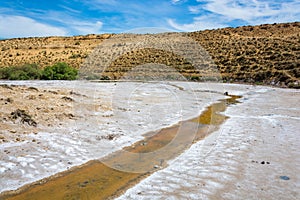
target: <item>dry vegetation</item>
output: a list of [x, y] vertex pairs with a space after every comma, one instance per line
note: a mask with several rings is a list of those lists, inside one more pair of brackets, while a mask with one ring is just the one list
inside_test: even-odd
[[215, 62], [218, 66], [224, 79], [230, 81], [239, 81], [270, 84], [273, 85], [282, 86], [299, 87], [300, 69], [300, 22], [296, 23], [278, 24], [270, 25], [250, 26], [235, 28], [228, 28], [216, 30], [197, 32], [188, 34], [200, 43], [212, 56]]
[[0, 41], [0, 67], [13, 66], [18, 66], [22, 65], [26, 63], [35, 63], [42, 67], [43, 67], [55, 64], [59, 62], [65, 62], [74, 67], [78, 68], [83, 61], [95, 47], [105, 39], [111, 36], [107, 34], [102, 35], [89, 35], [85, 36], [63, 37], [20, 38]]
[[[224, 81], [233, 82], [242, 82], [273, 85], [283, 87], [289, 87], [300, 88], [300, 83], [299, 79], [300, 75], [300, 22], [293, 23], [252, 26], [248, 26], [236, 28], [228, 28], [187, 33], [187, 35], [196, 41], [210, 54], [221, 74]], [[65, 62], [74, 67], [80, 67], [84, 61], [90, 54], [103, 40], [112, 37], [108, 34], [103, 35], [93, 35], [70, 37], [25, 38], [6, 40], [0, 41], [0, 67], [15, 65], [21, 65], [25, 63], [35, 63], [42, 67], [60, 62]], [[144, 64], [150, 62], [164, 64], [173, 67], [185, 76], [193, 80], [198, 80], [197, 76], [202, 76], [198, 72], [192, 69], [191, 64], [182, 58], [171, 53], [155, 49], [141, 49], [135, 51], [129, 52], [123, 55], [112, 63], [107, 75], [111, 78], [118, 78], [130, 66]]]

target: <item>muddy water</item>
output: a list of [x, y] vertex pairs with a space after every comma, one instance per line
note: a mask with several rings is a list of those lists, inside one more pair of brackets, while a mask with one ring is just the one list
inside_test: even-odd
[[155, 133], [149, 133], [145, 135], [145, 139], [112, 154], [100, 160], [91, 161], [83, 165], [29, 185], [23, 187], [16, 191], [8, 192], [0, 195], [0, 199], [20, 200], [61, 199], [67, 200], [84, 199], [108, 199], [120, 195], [121, 193], [152, 173], [166, 166], [166, 161], [173, 159], [179, 155], [193, 143], [198, 141], [219, 128], [220, 126], [228, 117], [220, 113], [225, 111], [228, 105], [237, 103], [238, 96], [231, 96], [231, 98], [219, 101], [208, 107], [199, 117], [185, 121], [171, 127], [162, 129]]

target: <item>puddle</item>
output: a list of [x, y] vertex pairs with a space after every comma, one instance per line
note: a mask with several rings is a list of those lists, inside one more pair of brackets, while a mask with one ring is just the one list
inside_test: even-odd
[[145, 135], [145, 139], [114, 153], [100, 160], [91, 161], [81, 166], [72, 169], [23, 187], [18, 190], [6, 192], [0, 195], [0, 199], [19, 200], [42, 200], [62, 199], [66, 200], [85, 199], [109, 199], [117, 196], [140, 181], [142, 179], [148, 176], [152, 173], [165, 167], [167, 162], [177, 157], [192, 144], [202, 139], [209, 134], [217, 130], [220, 126], [228, 117], [222, 114], [226, 109], [230, 105], [238, 103], [237, 99], [241, 96], [230, 96], [230, 98], [218, 101], [210, 106], [196, 118], [181, 122], [171, 127], [165, 128], [157, 132], [150, 132]]

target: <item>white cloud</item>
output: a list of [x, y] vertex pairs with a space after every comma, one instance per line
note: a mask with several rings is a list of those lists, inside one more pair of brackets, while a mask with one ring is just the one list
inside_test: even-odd
[[[42, 18], [43, 20], [58, 24], [59, 24], [66, 29], [67, 29], [69, 34], [73, 34], [75, 35], [79, 34], [83, 35], [88, 34], [93, 34], [100, 33], [100, 31], [104, 23], [96, 19], [91, 19], [87, 20], [78, 18], [81, 16], [75, 15], [75, 16], [69, 13], [60, 11], [55, 11], [51, 10], [49, 11], [41, 11], [40, 13], [32, 15], [37, 19], [41, 19]], [[74, 13], [78, 14], [76, 10], [72, 11], [72, 13]]]
[[238, 19], [243, 20], [249, 22], [255, 21], [260, 18], [265, 17], [269, 17], [276, 16], [282, 14], [298, 13], [300, 8], [300, 3], [296, 1], [292, 2], [284, 2], [276, 3], [276, 1], [265, 0], [261, 1], [253, 0], [238, 0], [240, 1], [232, 0], [209, 0], [204, 7], [204, 9], [213, 13], [221, 15], [226, 17], [229, 19]]
[[172, 5], [173, 4], [177, 4], [186, 2], [186, 0], [171, 0]]
[[199, 14], [200, 12], [199, 6], [189, 6], [188, 9], [192, 14]]
[[209, 29], [222, 28], [228, 26], [225, 24], [219, 23], [211, 18], [207, 16], [202, 16], [204, 17], [200, 17], [194, 18], [194, 22], [189, 24], [179, 24], [174, 21], [175, 20], [169, 19], [168, 20], [169, 25], [175, 29], [182, 31], [190, 32], [195, 31]]
[[[299, 15], [300, 2], [298, 0], [288, 1], [264, 0], [259, 1], [257, 0], [242, 0], [238, 1], [234, 0], [209, 0], [204, 7], [204, 9], [213, 13], [221, 15], [230, 19], [236, 19], [243, 20], [250, 23], [255, 23], [261, 21], [263, 24], [264, 19], [268, 19], [272, 18], [280, 21], [280, 18], [285, 19], [288, 17]], [[199, 3], [204, 1], [198, 0]]]
[[172, 3], [175, 4], [181, 1], [179, 0], [171, 0]]
[[151, 33], [149, 34], [161, 33], [172, 32], [176, 31], [174, 29], [170, 29], [161, 27], [140, 27], [142, 28], [137, 28], [131, 29], [125, 32], [126, 33], [142, 34], [146, 34]]
[[255, 25], [255, 24], [272, 23], [288, 22], [299, 21], [300, 17], [300, 1], [296, 0], [283, 1], [279, 0], [210, 0], [197, 0], [199, 3], [199, 5], [193, 6], [188, 7], [189, 13], [198, 15], [198, 17], [195, 17], [192, 23], [188, 24], [178, 24], [173, 21], [175, 20], [168, 20], [168, 22], [172, 27], [177, 29], [186, 31], [207, 29], [224, 27], [225, 26], [229, 26], [235, 20], [246, 22], [246, 24], [250, 24]]
[[67, 31], [65, 29], [45, 24], [36, 21], [30, 18], [21, 16], [5, 15], [7, 16], [0, 16], [0, 37], [4, 38], [25, 37], [29, 37], [50, 36], [63, 36], [67, 35]]
[[102, 28], [103, 24], [101, 21], [98, 21], [94, 23], [86, 22], [82, 21], [78, 21], [74, 23], [74, 21], [70, 27], [70, 28], [74, 29], [77, 33], [82, 34], [86, 34], [99, 33], [101, 28]]
[[79, 14], [81, 13], [81, 11], [76, 9], [71, 8], [67, 6], [62, 5], [58, 5], [62, 8], [66, 10], [65, 11], [72, 13]]

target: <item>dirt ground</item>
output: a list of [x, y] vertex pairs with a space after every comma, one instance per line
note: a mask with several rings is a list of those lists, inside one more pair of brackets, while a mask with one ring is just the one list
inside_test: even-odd
[[23, 137], [27, 134], [36, 133], [57, 127], [66, 125], [70, 121], [75, 120], [73, 106], [72, 91], [63, 89], [52, 90], [33, 87], [1, 84], [0, 87], [0, 103], [1, 107], [0, 118], [0, 138], [1, 136], [0, 143], [4, 143], [10, 141], [16, 141], [20, 142], [24, 141]]

